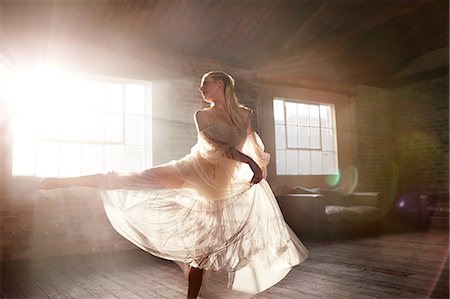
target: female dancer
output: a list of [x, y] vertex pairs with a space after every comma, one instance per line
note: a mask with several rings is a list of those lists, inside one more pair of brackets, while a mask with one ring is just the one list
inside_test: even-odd
[[114, 228], [123, 236], [142, 249], [154, 255], [177, 262], [186, 272], [189, 284], [187, 298], [197, 298], [200, 291], [202, 296], [218, 298], [228, 293], [213, 287], [217, 280], [207, 279], [211, 275], [223, 271], [227, 273], [227, 289], [240, 294], [256, 294], [277, 283], [296, 265], [306, 259], [308, 252], [285, 222], [272, 192], [265, 178], [269, 158], [258, 135], [251, 128], [251, 110], [239, 104], [234, 91], [234, 79], [226, 73], [213, 71], [205, 74], [202, 78], [199, 90], [210, 107], [196, 111], [194, 118], [198, 133], [198, 142], [184, 158], [139, 172], [112, 172], [105, 174], [68, 178], [50, 178], [42, 180], [41, 189], [51, 189], [77, 185], [99, 188], [107, 215]]

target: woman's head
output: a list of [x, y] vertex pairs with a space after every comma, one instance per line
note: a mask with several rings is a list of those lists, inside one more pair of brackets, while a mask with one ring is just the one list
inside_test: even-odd
[[210, 71], [202, 76], [201, 83], [199, 90], [201, 91], [203, 97], [206, 102], [213, 103], [224, 98], [225, 102], [224, 105], [228, 105], [227, 100], [232, 99], [234, 92], [234, 79], [230, 75], [223, 72], [215, 71]]
[[239, 113], [239, 107], [243, 107], [238, 101], [234, 90], [235, 86], [235, 81], [232, 76], [224, 72], [220, 71], [210, 71], [202, 76], [200, 91], [201, 91], [206, 101], [212, 104], [216, 100], [212, 97], [224, 96], [224, 105], [226, 110], [234, 123], [239, 127], [241, 127], [245, 125], [241, 116], [241, 113]]
[[205, 78], [210, 77], [216, 80], [221, 80], [224, 85], [224, 89], [226, 93], [227, 88], [229, 91], [230, 89], [234, 91], [234, 86], [235, 82], [231, 75], [228, 74], [224, 72], [218, 71], [210, 71], [203, 75], [202, 80], [207, 79]]
[[[232, 105], [239, 105], [234, 91], [235, 81], [230, 75], [224, 72], [218, 71], [210, 71], [203, 75], [202, 77], [200, 90], [207, 101], [210, 100], [215, 100], [214, 97], [224, 96], [225, 102], [224, 104], [226, 107]], [[208, 97], [213, 97], [212, 99], [208, 99]]]

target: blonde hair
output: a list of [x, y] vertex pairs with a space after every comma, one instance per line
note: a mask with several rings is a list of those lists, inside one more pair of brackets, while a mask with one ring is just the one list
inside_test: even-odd
[[243, 108], [248, 110], [252, 113], [252, 110], [239, 103], [234, 90], [235, 85], [235, 81], [232, 76], [224, 72], [218, 71], [210, 71], [203, 75], [202, 80], [203, 82], [208, 76], [216, 80], [220, 80], [224, 83], [225, 106], [229, 116], [230, 116], [232, 122], [238, 127], [242, 129], [247, 129], [248, 124], [247, 121], [242, 113], [240, 113], [239, 108]]

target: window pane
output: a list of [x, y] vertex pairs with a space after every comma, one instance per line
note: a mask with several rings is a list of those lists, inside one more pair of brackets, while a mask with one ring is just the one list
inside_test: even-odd
[[145, 114], [145, 87], [141, 85], [131, 84], [126, 84], [125, 87], [126, 110], [126, 113], [135, 114]]
[[308, 148], [310, 147], [309, 128], [307, 127], [299, 127], [298, 130], [298, 139], [299, 147], [302, 148]]
[[284, 150], [276, 150], [276, 170], [277, 174], [282, 174], [280, 175], [286, 174], [286, 151]]
[[331, 110], [331, 106], [329, 106], [321, 105], [320, 108], [321, 126], [322, 127], [332, 128]]
[[58, 146], [57, 142], [38, 142], [36, 148], [36, 175], [40, 177], [53, 177], [58, 176]]
[[311, 162], [310, 151], [299, 150], [299, 170], [300, 174], [310, 174], [311, 172], [311, 166], [310, 168]]
[[334, 141], [333, 130], [331, 129], [322, 129], [322, 149], [325, 151], [333, 151], [334, 149]]
[[297, 110], [296, 108], [297, 104], [295, 103], [291, 103], [287, 102], [285, 103], [286, 115], [286, 123], [289, 125], [297, 125]]
[[123, 118], [122, 114], [114, 113], [106, 113], [105, 116], [105, 141], [112, 142], [123, 142]]
[[60, 152], [59, 171], [59, 175], [63, 177], [76, 176], [81, 175], [81, 145], [74, 143], [62, 143], [60, 146]]
[[273, 103], [274, 114], [274, 118], [275, 124], [284, 124], [284, 102], [280, 100], [274, 100]]
[[104, 172], [104, 166], [103, 145], [91, 144], [83, 145], [83, 150], [82, 157], [83, 155], [82, 168], [82, 174], [84, 175], [93, 174], [101, 172]]
[[309, 114], [308, 105], [306, 104], [297, 104], [298, 116], [298, 124], [304, 126], [309, 126]]
[[34, 166], [35, 166], [34, 153], [35, 149], [33, 140], [31, 136], [24, 135], [26, 136], [14, 136], [13, 143], [12, 166], [12, 175], [33, 175], [35, 171]]
[[320, 149], [321, 145], [320, 138], [320, 130], [321, 129], [312, 127], [309, 129], [310, 135], [310, 148], [315, 149]]
[[84, 119], [83, 122], [84, 127], [83, 128], [83, 139], [89, 141], [103, 141], [104, 118], [104, 117], [103, 113], [99, 112], [91, 112], [86, 114]]
[[318, 126], [320, 125], [319, 118], [319, 106], [317, 105], [309, 105], [309, 114], [310, 126]]
[[127, 146], [126, 151], [126, 168], [129, 169], [143, 169], [144, 167], [144, 147], [142, 146]]
[[37, 128], [38, 134], [36, 135], [40, 138], [47, 139], [57, 139], [59, 136], [59, 128], [58, 124], [60, 124], [60, 120], [58, 120], [58, 118], [53, 115], [47, 115], [42, 115], [37, 122]]
[[83, 125], [82, 123], [83, 115], [76, 110], [72, 110], [64, 115], [62, 115], [62, 118], [59, 123], [54, 123], [53, 125], [60, 128], [61, 133], [60, 136], [62, 140], [78, 141], [82, 140], [83, 131], [82, 127]]
[[285, 149], [286, 147], [286, 143], [285, 126], [283, 125], [275, 125], [275, 134], [276, 148], [279, 149]]
[[296, 126], [287, 126], [287, 141], [288, 147], [297, 147], [298, 145], [297, 139], [298, 137], [298, 127]]
[[322, 152], [318, 151], [311, 151], [311, 173], [314, 174], [322, 174]]
[[287, 150], [286, 153], [286, 173], [289, 174], [293, 175], [298, 174], [299, 164], [298, 158], [299, 160], [298, 151], [296, 150]]
[[335, 153], [333, 152], [323, 152], [323, 173], [326, 174], [335, 174], [337, 173], [337, 169], [335, 161]]
[[105, 171], [124, 169], [125, 167], [125, 150], [123, 145], [105, 145]]
[[110, 112], [115, 112], [122, 113], [123, 111], [123, 89], [122, 85], [118, 84], [109, 83], [105, 84], [105, 111]]
[[140, 145], [144, 145], [145, 138], [144, 133], [144, 117], [142, 116], [127, 116], [126, 119], [126, 143], [129, 144]]

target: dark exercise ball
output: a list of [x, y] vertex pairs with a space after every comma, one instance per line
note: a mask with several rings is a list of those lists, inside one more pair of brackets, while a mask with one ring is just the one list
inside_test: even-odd
[[414, 193], [410, 193], [400, 196], [395, 203], [394, 210], [394, 215], [395, 219], [403, 223], [418, 226], [422, 226], [426, 220], [427, 216], [426, 205], [420, 194]]

